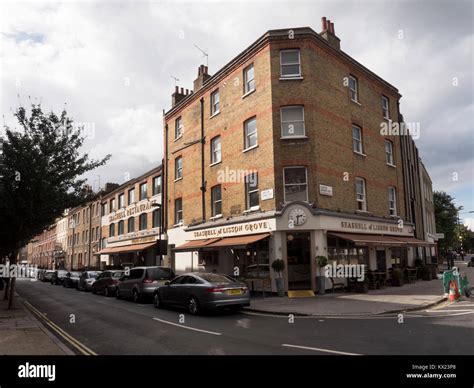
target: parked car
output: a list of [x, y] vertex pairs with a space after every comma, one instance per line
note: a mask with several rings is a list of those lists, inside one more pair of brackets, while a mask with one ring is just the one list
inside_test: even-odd
[[77, 288], [80, 276], [81, 276], [81, 272], [75, 271], [70, 271], [72, 272], [68, 272], [63, 282], [63, 286], [67, 288]]
[[467, 264], [468, 267], [474, 267], [474, 257], [471, 257], [469, 262]]
[[103, 294], [107, 297], [115, 295], [116, 287], [118, 283], [120, 278], [123, 274], [123, 271], [119, 270], [106, 270], [100, 274], [92, 285], [92, 294]]
[[41, 281], [43, 281], [43, 277], [44, 277], [45, 270], [40, 268], [41, 269], [38, 269], [37, 275], [37, 279]]
[[157, 309], [163, 306], [185, 307], [192, 314], [197, 314], [202, 311], [228, 307], [236, 310], [250, 305], [250, 293], [246, 285], [237, 281], [229, 276], [215, 273], [188, 273], [175, 278], [170, 282], [166, 282], [164, 286], [159, 287], [154, 294], [154, 305]]
[[42, 277], [42, 281], [46, 282], [50, 282], [55, 271], [51, 270], [45, 270]]
[[55, 270], [53, 274], [51, 280], [51, 284], [56, 285], [61, 285], [64, 283], [64, 279], [65, 279], [68, 272], [69, 271], [63, 270]]
[[101, 271], [83, 271], [81, 275], [79, 280], [77, 289], [83, 291], [91, 291], [93, 283], [95, 282], [97, 278], [101, 273]]
[[137, 303], [146, 298], [152, 299], [155, 289], [163, 284], [167, 281], [172, 279], [176, 276], [171, 269], [166, 267], [151, 266], [149, 267], [137, 267], [130, 269], [128, 276], [124, 273], [120, 279], [116, 287], [116, 296], [118, 299], [123, 298], [132, 298]]

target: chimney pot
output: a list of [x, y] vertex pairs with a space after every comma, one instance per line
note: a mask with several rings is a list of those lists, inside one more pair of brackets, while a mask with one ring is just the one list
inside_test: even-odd
[[175, 93], [179, 93], [179, 89], [178, 86], [175, 86]]
[[331, 21], [331, 33], [334, 34], [335, 34], [334, 25], [333, 21], [332, 23]]
[[329, 19], [327, 19], [326, 24], [326, 30], [330, 32], [330, 27], [331, 23]]
[[208, 66], [204, 66], [204, 74], [208, 74]]
[[182, 86], [180, 89], [180, 94], [184, 94], [184, 90]]
[[326, 17], [322, 17], [321, 19], [322, 25], [322, 31], [326, 30], [327, 26], [327, 19]]

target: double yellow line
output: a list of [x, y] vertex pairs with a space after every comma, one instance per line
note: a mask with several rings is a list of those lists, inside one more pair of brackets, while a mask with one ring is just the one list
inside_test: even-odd
[[89, 355], [96, 356], [97, 354], [86, 346], [74, 338], [70, 335], [49, 319], [42, 313], [34, 307], [28, 302], [24, 300], [24, 305], [30, 310], [47, 325], [56, 333], [60, 336], [75, 348], [83, 355]]

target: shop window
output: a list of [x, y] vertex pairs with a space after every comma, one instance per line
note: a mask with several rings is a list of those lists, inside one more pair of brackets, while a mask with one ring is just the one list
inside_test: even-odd
[[208, 252], [202, 252], [199, 256], [199, 265], [202, 266], [217, 266], [219, 265], [218, 252], [216, 251], [210, 251]]

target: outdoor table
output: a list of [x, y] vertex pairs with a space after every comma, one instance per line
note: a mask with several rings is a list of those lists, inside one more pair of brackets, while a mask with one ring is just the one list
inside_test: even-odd
[[410, 283], [416, 281], [417, 268], [412, 268], [406, 267], [405, 270], [407, 275], [408, 283]]

